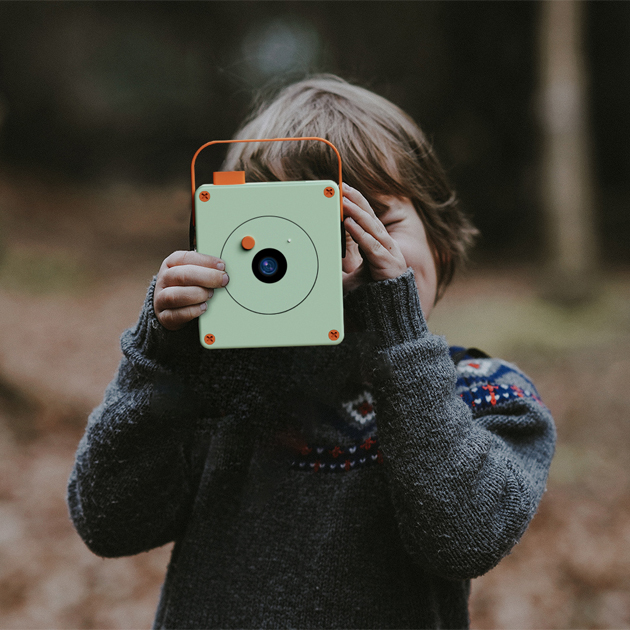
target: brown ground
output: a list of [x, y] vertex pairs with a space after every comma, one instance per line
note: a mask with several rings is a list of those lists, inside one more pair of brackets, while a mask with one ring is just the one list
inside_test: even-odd
[[[140, 189], [127, 187], [92, 190], [69, 189], [13, 176], [0, 181], [0, 324], [0, 628], [149, 628], [169, 553], [169, 547], [131, 558], [104, 560], [89, 553], [70, 525], [65, 504], [65, 486], [88, 410], [98, 402], [119, 361], [118, 336], [136, 318], [147, 284], [162, 258], [176, 247], [185, 247], [187, 196], [185, 189]], [[531, 270], [477, 271], [453, 286], [432, 317], [431, 326], [455, 344], [474, 345], [518, 363], [533, 379], [558, 422], [559, 444], [546, 494], [536, 518], [516, 549], [494, 570], [474, 582], [471, 608], [474, 628], [630, 628], [630, 471], [626, 463], [630, 440], [630, 403], [625, 395], [630, 383], [630, 273], [616, 272], [603, 279], [601, 294], [588, 306], [569, 311], [537, 300]]]

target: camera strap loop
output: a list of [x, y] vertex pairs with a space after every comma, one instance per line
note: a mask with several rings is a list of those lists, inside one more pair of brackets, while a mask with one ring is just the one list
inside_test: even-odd
[[338, 161], [339, 196], [342, 243], [342, 254], [345, 258], [345, 230], [343, 224], [343, 205], [342, 182], [342, 163], [340, 154], [336, 147], [329, 141], [320, 137], [294, 137], [292, 138], [249, 139], [218, 140], [207, 142], [198, 149], [194, 155], [191, 164], [191, 178], [192, 200], [189, 237], [191, 250], [195, 249], [195, 204], [196, 182], [195, 169], [196, 159], [202, 150], [212, 145], [219, 144], [260, 142], [314, 141], [319, 141], [325, 143], [333, 149], [337, 157]]

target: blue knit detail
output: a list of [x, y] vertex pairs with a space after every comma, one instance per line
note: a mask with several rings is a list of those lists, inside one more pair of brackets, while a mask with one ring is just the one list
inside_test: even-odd
[[473, 387], [462, 392], [459, 396], [474, 410], [486, 409], [499, 406], [510, 401], [521, 399], [532, 399], [542, 405], [542, 401], [535, 393], [530, 390], [524, 390], [518, 386], [502, 384], [498, 385], [488, 382], [486, 384]]
[[544, 406], [534, 385], [525, 375], [512, 364], [496, 359], [466, 358], [457, 364], [458, 377], [456, 384], [456, 391], [465, 402], [475, 411], [500, 406], [512, 401], [520, 399], [531, 399]]

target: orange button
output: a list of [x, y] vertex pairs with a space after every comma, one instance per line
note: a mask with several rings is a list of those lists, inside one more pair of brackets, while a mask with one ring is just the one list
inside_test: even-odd
[[242, 247], [246, 250], [251, 250], [255, 245], [255, 241], [253, 237], [249, 236], [246, 236], [242, 239], [241, 243]]

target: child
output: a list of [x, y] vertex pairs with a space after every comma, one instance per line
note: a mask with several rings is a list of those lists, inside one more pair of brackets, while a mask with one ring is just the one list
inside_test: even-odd
[[[345, 341], [339, 346], [208, 351], [200, 347], [195, 320], [229, 280], [229, 270], [220, 259], [193, 252], [175, 252], [166, 259], [149, 291], [137, 325], [122, 335], [123, 360], [102, 404], [91, 415], [69, 483], [69, 507], [75, 526], [90, 549], [102, 556], [127, 556], [175, 541], [154, 628], [468, 628], [469, 580], [491, 569], [511, 550], [526, 528], [542, 496], [555, 441], [553, 421], [529, 380], [514, 366], [479, 352], [451, 348], [427, 329], [426, 319], [464, 256], [475, 230], [460, 212], [434, 154], [419, 128], [399, 109], [381, 97], [333, 77], [318, 77], [289, 86], [272, 102], [260, 108], [237, 137], [323, 136], [337, 146], [345, 163], [344, 210], [349, 252], [343, 262], [344, 304], [348, 327]], [[246, 171], [248, 180], [335, 179], [335, 155], [322, 143], [231, 144], [224, 169]]]

